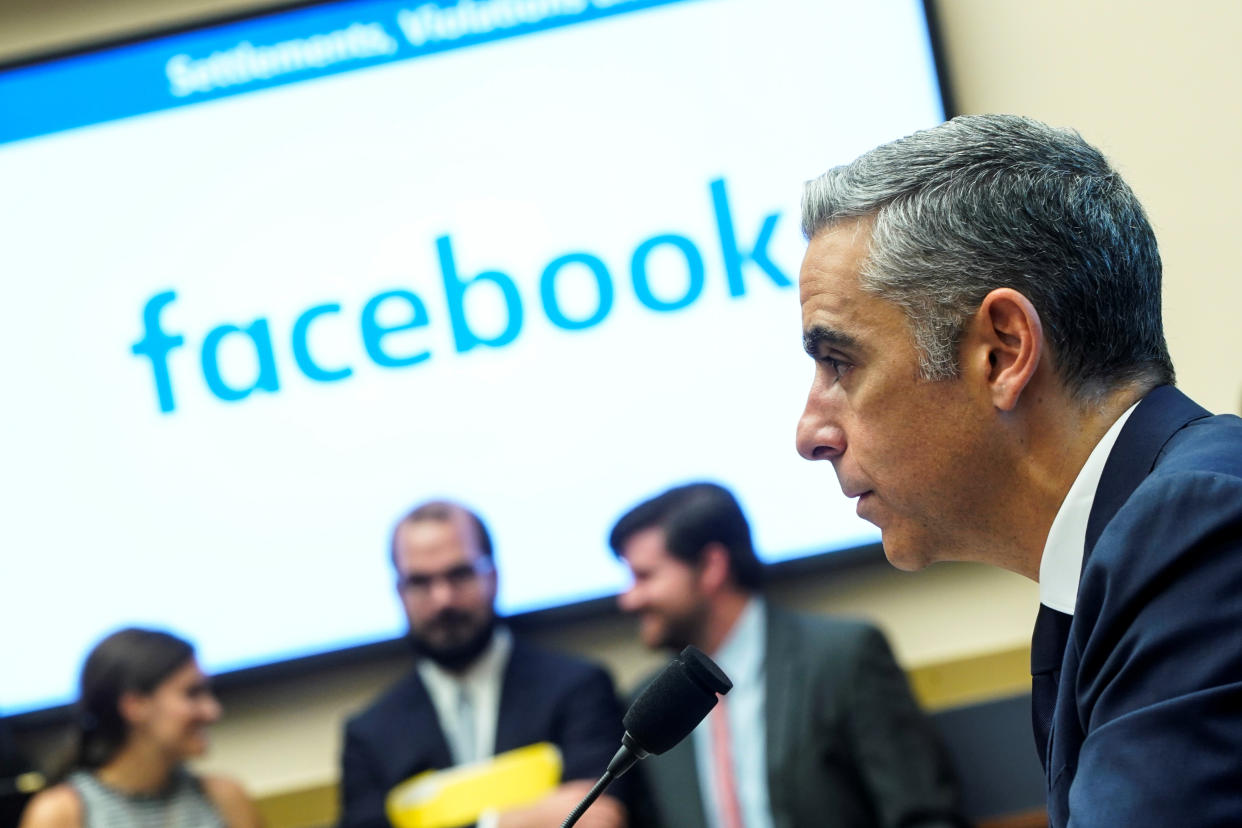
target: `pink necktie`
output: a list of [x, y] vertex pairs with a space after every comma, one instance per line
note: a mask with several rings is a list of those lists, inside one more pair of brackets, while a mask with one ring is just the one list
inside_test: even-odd
[[724, 698], [722, 695], [711, 714], [714, 780], [718, 798], [718, 805], [722, 828], [745, 828], [738, 799], [733, 769], [729, 727]]

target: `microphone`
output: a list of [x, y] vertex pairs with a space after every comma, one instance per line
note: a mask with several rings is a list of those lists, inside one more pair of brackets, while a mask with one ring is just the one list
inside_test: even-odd
[[732, 689], [732, 682], [710, 658], [694, 646], [687, 646], [638, 696], [623, 717], [624, 733], [621, 747], [610, 762], [602, 777], [562, 824], [562, 828], [572, 826], [613, 780], [620, 777], [642, 759], [663, 753], [684, 739], [704, 718], [717, 703], [717, 697]]

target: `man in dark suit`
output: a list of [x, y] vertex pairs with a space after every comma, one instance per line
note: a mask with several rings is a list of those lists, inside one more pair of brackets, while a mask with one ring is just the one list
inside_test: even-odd
[[[342, 825], [351, 828], [386, 828], [385, 799], [394, 786], [421, 772], [448, 768], [535, 743], [551, 742], [561, 750], [564, 783], [533, 805], [481, 815], [477, 825], [510, 827], [559, 825], [600, 776], [621, 742], [621, 714], [610, 677], [599, 667], [561, 655], [539, 651], [514, 638], [495, 618], [497, 578], [488, 531], [477, 515], [454, 503], [435, 501], [416, 507], [397, 524], [391, 542], [399, 595], [408, 618], [417, 661], [413, 670], [346, 725], [342, 764]], [[589, 808], [579, 824], [599, 828], [624, 828], [627, 813], [618, 798], [606, 795]]]
[[644, 821], [669, 828], [843, 828], [959, 826], [957, 790], [936, 738], [917, 706], [881, 632], [865, 623], [795, 614], [766, 602], [760, 591], [762, 568], [754, 550], [747, 520], [733, 495], [719, 485], [699, 483], [675, 488], [633, 507], [614, 527], [609, 543], [631, 570], [634, 583], [620, 598], [621, 609], [639, 615], [641, 636], [647, 647], [679, 650], [690, 643], [712, 655], [735, 685], [688, 740], [641, 765], [653, 813]]
[[844, 494], [858, 498], [857, 512], [881, 528], [886, 555], [900, 568], [915, 569], [941, 558], [989, 562], [1039, 580], [1042, 606], [1032, 645], [1033, 717], [1049, 786], [1049, 813], [1053, 826], [1211, 826], [1242, 823], [1242, 537], [1242, 420], [1212, 416], [1172, 387], [1174, 376], [1161, 322], [1161, 264], [1154, 235], [1138, 200], [1100, 153], [1076, 134], [1014, 116], [963, 117], [881, 147], [808, 183], [803, 200], [803, 230], [809, 242], [800, 277], [804, 343], [817, 368], [796, 441], [804, 458], [832, 461]]

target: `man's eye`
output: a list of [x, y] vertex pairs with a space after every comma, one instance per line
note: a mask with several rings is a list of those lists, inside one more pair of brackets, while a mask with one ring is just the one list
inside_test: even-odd
[[473, 581], [478, 574], [474, 568], [470, 566], [461, 566], [452, 569], [445, 573], [445, 577], [447, 581], [454, 585], [463, 585]]
[[839, 380], [847, 373], [852, 366], [848, 363], [831, 357], [824, 357], [820, 360], [829, 368], [835, 379]]

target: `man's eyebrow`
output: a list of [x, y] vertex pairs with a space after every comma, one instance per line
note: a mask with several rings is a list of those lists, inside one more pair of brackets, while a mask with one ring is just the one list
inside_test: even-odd
[[820, 353], [821, 347], [826, 346], [856, 352], [859, 348], [859, 342], [853, 337], [837, 330], [820, 326], [814, 326], [803, 332], [803, 347], [807, 354], [816, 358]]

